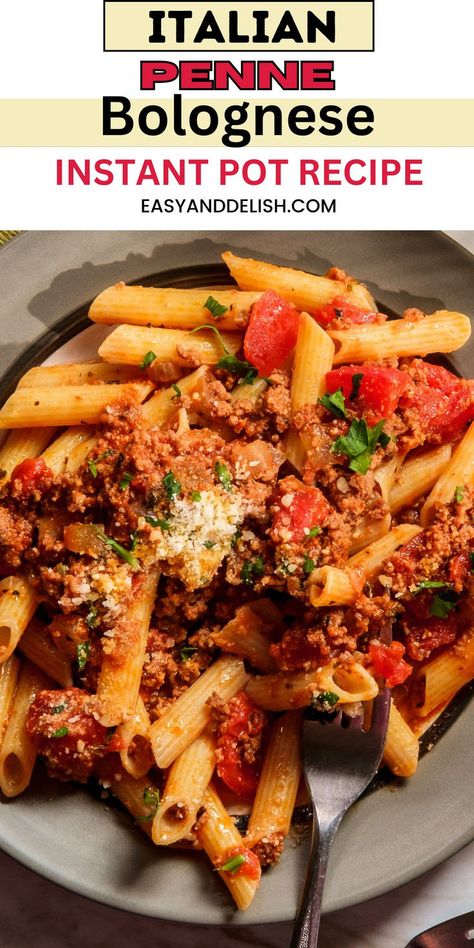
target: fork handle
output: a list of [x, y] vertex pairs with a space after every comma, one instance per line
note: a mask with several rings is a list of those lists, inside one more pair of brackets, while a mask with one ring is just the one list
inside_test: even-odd
[[292, 938], [290, 948], [316, 948], [319, 930], [321, 914], [322, 896], [330, 849], [335, 835], [343, 815], [339, 813], [335, 818], [327, 822], [317, 818], [315, 813], [313, 821], [313, 828], [310, 858], [300, 907], [296, 920]]

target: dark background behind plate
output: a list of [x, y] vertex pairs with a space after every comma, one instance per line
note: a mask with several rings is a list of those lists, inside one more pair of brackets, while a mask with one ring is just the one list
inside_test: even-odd
[[[119, 278], [129, 283], [165, 270], [218, 263], [220, 251], [230, 248], [238, 253], [321, 273], [331, 265], [339, 265], [367, 283], [380, 303], [397, 312], [414, 305], [430, 312], [441, 307], [472, 313], [473, 286], [472, 257], [445, 236], [422, 232], [241, 233], [181, 234], [74, 232], [35, 233], [21, 235], [0, 251], [2, 356], [0, 370], [8, 370], [28, 347], [39, 339], [50, 347], [61, 341], [53, 326]], [[39, 872], [86, 895], [129, 910], [183, 921], [236, 924], [289, 919], [294, 913], [306, 856], [304, 847], [287, 850], [280, 866], [266, 877], [253, 906], [244, 916], [233, 913], [219, 883], [199, 859], [180, 853], [157, 853], [117, 810], [107, 812], [79, 788], [46, 783], [2, 807], [0, 837], [5, 850]], [[408, 880], [447, 857], [472, 838], [472, 792], [474, 757], [466, 754], [472, 710], [467, 709], [456, 721], [444, 739], [422, 761], [416, 778], [393, 791], [386, 786], [358, 803], [348, 815], [336, 840], [324, 902], [328, 911], [369, 898]], [[451, 360], [460, 373], [474, 375], [472, 343]]]

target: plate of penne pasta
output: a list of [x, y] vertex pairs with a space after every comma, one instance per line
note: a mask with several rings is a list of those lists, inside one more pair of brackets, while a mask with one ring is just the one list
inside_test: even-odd
[[[0, 418], [0, 844], [10, 853], [41, 873], [83, 894], [135, 912], [198, 923], [277, 921], [294, 917], [304, 868], [310, 812], [301, 773], [299, 734], [303, 714], [366, 716], [384, 682], [391, 690], [391, 708], [381, 773], [344, 820], [332, 857], [324, 908], [332, 910], [387, 891], [445, 858], [473, 837], [469, 801], [473, 765], [465, 750], [472, 713], [469, 702], [474, 671], [474, 381], [468, 284], [472, 258], [437, 234], [292, 234], [287, 257], [281, 254], [282, 235], [256, 234], [199, 236], [139, 234], [25, 234], [0, 252], [5, 301], [4, 392]], [[386, 645], [386, 623], [392, 624], [393, 641]], [[8, 318], [24, 308], [12, 330]]]

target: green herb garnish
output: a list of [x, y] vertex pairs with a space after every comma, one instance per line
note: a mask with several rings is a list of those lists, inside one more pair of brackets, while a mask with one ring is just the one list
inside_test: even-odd
[[134, 475], [129, 472], [124, 472], [124, 473], [119, 483], [119, 490], [123, 491], [127, 489], [133, 479]]
[[305, 574], [311, 574], [315, 568], [315, 563], [313, 559], [306, 555], [305, 555], [303, 563], [303, 570]]
[[337, 454], [344, 454], [350, 459], [349, 468], [357, 473], [366, 474], [370, 466], [371, 458], [379, 443], [384, 447], [389, 443], [390, 437], [382, 430], [386, 420], [382, 420], [370, 428], [364, 418], [353, 421], [347, 434], [337, 439], [331, 446], [331, 451]]
[[456, 486], [456, 487], [454, 496], [457, 503], [461, 503], [463, 499], [464, 495], [464, 487], [465, 486], [461, 485]]
[[215, 541], [205, 540], [207, 541], [204, 541], [203, 545], [205, 548], [210, 550], [211, 549], [216, 545]]
[[137, 547], [138, 537], [138, 531], [134, 531], [130, 533], [130, 551], [134, 553]]
[[240, 866], [246, 862], [245, 857], [241, 854], [235, 856], [230, 859], [221, 867], [219, 867], [219, 871], [225, 871], [234, 874]]
[[163, 532], [170, 531], [171, 527], [170, 522], [165, 519], [156, 518], [155, 516], [151, 515], [145, 515], [145, 521], [153, 527], [156, 528], [160, 528]]
[[194, 502], [198, 502], [202, 500], [200, 491], [193, 491], [190, 496], [191, 496], [191, 500]]
[[434, 616], [440, 618], [446, 618], [455, 606], [459, 598], [459, 596], [452, 590], [447, 588], [436, 595], [431, 604], [429, 612], [430, 616]]
[[99, 621], [98, 612], [95, 606], [92, 605], [90, 608], [85, 620], [89, 628], [95, 628], [98, 624]]
[[318, 400], [319, 404], [323, 405], [326, 409], [332, 413], [336, 418], [341, 419], [345, 418], [347, 414], [345, 406], [345, 400], [341, 387], [334, 392], [335, 393], [322, 395]]
[[238, 541], [241, 537], [243, 532], [239, 529], [237, 529], [231, 540], [231, 547], [233, 550], [236, 546]]
[[196, 647], [187, 646], [182, 649], [180, 653], [181, 661], [184, 662], [188, 661], [198, 650]]
[[59, 704], [52, 707], [50, 713], [54, 715], [59, 714], [66, 710], [67, 706], [64, 702], [63, 704]]
[[226, 465], [220, 462], [216, 462], [214, 468], [217, 477], [220, 482], [226, 491], [231, 491], [232, 481], [232, 477]]
[[308, 534], [308, 538], [313, 538], [317, 536], [321, 533], [321, 527], [317, 526], [315, 526], [310, 529]]
[[154, 788], [150, 786], [146, 788], [143, 792], [143, 800], [146, 806], [153, 807], [156, 813], [156, 811], [159, 805], [159, 792]]
[[79, 670], [83, 670], [87, 663], [89, 658], [90, 650], [90, 642], [86, 640], [86, 642], [78, 644], [76, 650], [77, 665]]
[[361, 382], [364, 376], [363, 373], [355, 373], [352, 378], [352, 387], [351, 392], [348, 398], [352, 401], [357, 397], [360, 388]]
[[99, 538], [107, 545], [121, 558], [131, 566], [133, 570], [138, 570], [141, 568], [138, 560], [131, 552], [127, 550], [113, 538], [109, 537], [103, 533], [99, 532]]
[[140, 369], [145, 369], [149, 367], [157, 358], [156, 354], [150, 350], [145, 355], [140, 365]]
[[245, 562], [242, 568], [240, 575], [245, 584], [250, 585], [254, 582], [254, 578], [258, 578], [263, 575], [265, 566], [263, 558], [260, 554], [253, 560]]
[[228, 310], [230, 308], [218, 302], [215, 298], [210, 295], [204, 304], [204, 308], [208, 310], [215, 319], [220, 319]]
[[87, 460], [87, 464], [90, 473], [95, 479], [98, 475], [97, 463], [101, 461], [112, 454], [114, 453], [110, 450], [107, 450], [93, 459]]
[[62, 726], [51, 734], [51, 738], [61, 738], [66, 736], [69, 734], [69, 730], [67, 726]]
[[421, 591], [429, 589], [438, 589], [445, 588], [447, 584], [441, 581], [433, 581], [427, 580], [419, 583], [418, 585], [412, 592], [413, 595], [418, 595]]
[[339, 697], [336, 693], [329, 691], [313, 694], [311, 701], [311, 706], [316, 710], [325, 711], [329, 711], [339, 702]]
[[181, 486], [180, 482], [176, 479], [172, 471], [169, 471], [163, 479], [163, 485], [167, 495], [168, 499], [172, 499], [175, 496], [179, 494], [181, 490]]
[[182, 397], [182, 393], [180, 388], [179, 387], [176, 383], [173, 383], [171, 387], [172, 387], [175, 393], [176, 394], [172, 396], [172, 400]]

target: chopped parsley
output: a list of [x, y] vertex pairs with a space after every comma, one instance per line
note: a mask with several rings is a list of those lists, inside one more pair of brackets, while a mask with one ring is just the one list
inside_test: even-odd
[[54, 715], [62, 713], [67, 707], [66, 703], [62, 703], [64, 704], [59, 704], [52, 707], [50, 713]]
[[365, 419], [353, 421], [347, 434], [337, 439], [331, 446], [331, 451], [337, 454], [345, 454], [350, 460], [349, 469], [358, 473], [366, 474], [370, 466], [371, 458], [375, 451], [378, 444], [385, 448], [391, 438], [382, 430], [386, 420], [382, 420], [370, 428]]
[[456, 487], [454, 496], [457, 503], [461, 503], [463, 499], [464, 495], [464, 487], [465, 486], [461, 485], [456, 486]]
[[226, 491], [231, 491], [232, 481], [232, 477], [226, 465], [222, 463], [217, 461], [214, 467], [215, 473], [218, 479]]
[[232, 873], [235, 873], [240, 866], [246, 862], [245, 858], [243, 854], [239, 854], [229, 859], [223, 866], [219, 867], [219, 871], [224, 871]]
[[163, 532], [168, 531], [172, 528], [169, 521], [165, 519], [161, 519], [156, 517], [152, 515], [145, 515], [145, 521], [153, 527], [156, 528], [160, 528]]
[[246, 585], [251, 585], [255, 578], [259, 578], [263, 575], [265, 566], [263, 558], [260, 554], [253, 560], [245, 562], [240, 573], [241, 578]]
[[193, 502], [197, 502], [201, 501], [201, 493], [198, 491], [193, 491], [191, 494], [191, 499]]
[[349, 398], [352, 402], [357, 396], [360, 388], [361, 382], [364, 376], [363, 373], [354, 373], [352, 380], [352, 388], [350, 393]]
[[176, 383], [173, 383], [171, 387], [172, 387], [175, 393], [172, 397], [172, 400], [182, 397], [182, 393], [180, 388], [179, 387]]
[[196, 647], [187, 646], [182, 649], [180, 653], [181, 661], [184, 662], [188, 661], [197, 651]]
[[319, 404], [320, 404], [333, 414], [336, 418], [341, 419], [345, 418], [347, 414], [345, 406], [345, 399], [341, 387], [331, 394], [325, 394], [318, 399]]
[[307, 555], [305, 555], [303, 563], [303, 570], [305, 574], [311, 574], [315, 568], [315, 564], [314, 560]]
[[140, 364], [140, 369], [146, 369], [155, 361], [157, 357], [154, 352], [150, 350], [145, 355], [142, 360]]
[[436, 594], [431, 604], [429, 612], [430, 616], [434, 616], [440, 618], [446, 618], [455, 606], [459, 598], [458, 594], [446, 587], [443, 591]]
[[89, 658], [90, 650], [90, 643], [91, 642], [87, 641], [82, 643], [78, 643], [76, 650], [77, 665], [79, 670], [83, 670], [87, 663]]
[[87, 465], [90, 473], [93, 478], [96, 478], [98, 475], [97, 463], [109, 456], [113, 453], [111, 450], [107, 450], [93, 459], [87, 460]]
[[129, 472], [124, 472], [124, 473], [119, 483], [119, 490], [123, 491], [127, 489], [133, 479], [134, 475]]
[[321, 533], [321, 527], [319, 526], [315, 526], [310, 529], [308, 534], [308, 538], [313, 538], [317, 536]]
[[103, 533], [99, 532], [100, 539], [107, 545], [121, 558], [126, 562], [135, 570], [139, 570], [140, 566], [139, 562], [135, 556], [131, 552], [127, 550], [113, 538], [109, 537]]
[[91, 605], [91, 606], [85, 620], [89, 628], [94, 628], [98, 625], [99, 621], [98, 611], [95, 606]]
[[51, 738], [61, 738], [66, 736], [69, 734], [69, 730], [67, 726], [62, 726], [56, 730], [51, 734]]
[[160, 797], [158, 790], [151, 786], [144, 788], [143, 795], [143, 799], [145, 806], [150, 807], [152, 811], [149, 814], [138, 817], [138, 822], [144, 822], [151, 821], [154, 817], [158, 809]]
[[329, 691], [313, 694], [310, 705], [316, 710], [325, 711], [329, 711], [339, 702], [339, 697], [336, 693]]
[[181, 490], [181, 486], [180, 482], [176, 479], [172, 471], [169, 471], [163, 479], [163, 485], [168, 498], [170, 500], [175, 496], [179, 494]]
[[204, 541], [203, 545], [205, 548], [210, 550], [211, 549], [216, 545], [215, 541], [207, 540], [205, 541]]
[[138, 537], [138, 531], [134, 531], [130, 533], [130, 551], [134, 553], [137, 547]]
[[[239, 539], [240, 539], [242, 535], [242, 531], [239, 529], [237, 529], [231, 541], [231, 549], [235, 549], [236, 546]], [[473, 563], [473, 570], [474, 568], [474, 561]]]
[[215, 298], [210, 295], [204, 304], [204, 309], [205, 307], [216, 320], [220, 319], [228, 310], [230, 308], [218, 302]]
[[428, 589], [438, 589], [445, 588], [447, 584], [441, 581], [433, 581], [427, 580], [419, 583], [418, 585], [412, 592], [413, 595], [418, 595], [422, 591]]
[[224, 369], [230, 373], [242, 379], [241, 384], [252, 384], [258, 375], [258, 370], [246, 360], [241, 360], [232, 354], [227, 354], [216, 363], [216, 368]]

